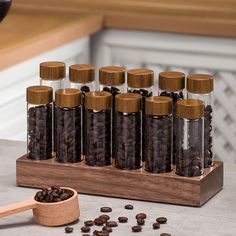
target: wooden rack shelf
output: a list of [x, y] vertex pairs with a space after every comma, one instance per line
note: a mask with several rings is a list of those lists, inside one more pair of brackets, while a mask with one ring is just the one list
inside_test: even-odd
[[223, 188], [223, 163], [217, 161], [213, 167], [205, 170], [204, 176], [198, 177], [182, 177], [175, 174], [175, 167], [172, 172], [160, 174], [155, 174], [149, 173], [142, 169], [134, 170], [130, 171], [117, 169], [113, 166], [99, 167], [93, 167], [86, 165], [82, 162], [69, 164], [58, 163], [54, 159], [39, 161], [29, 160], [25, 155], [16, 160], [16, 177], [17, 185], [38, 188], [54, 185], [64, 186], [76, 189], [80, 193], [133, 199], [192, 206], [201, 206]]

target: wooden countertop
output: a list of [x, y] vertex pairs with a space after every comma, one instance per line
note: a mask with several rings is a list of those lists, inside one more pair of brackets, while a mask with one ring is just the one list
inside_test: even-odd
[[212, 36], [229, 37], [236, 37], [236, 0], [191, 0], [187, 1], [181, 0], [118, 0], [101, 0], [97, 1], [91, 0], [14, 0], [12, 9], [7, 17], [0, 25], [0, 69], [6, 68], [19, 62], [83, 36], [99, 31], [104, 27], [128, 29], [134, 29], [192, 34]]
[[98, 15], [81, 13], [79, 14], [64, 12], [53, 12], [33, 10], [24, 10], [13, 7], [5, 20], [0, 25], [0, 70], [8, 67], [59, 46], [84, 36], [89, 35], [102, 29], [103, 16]]

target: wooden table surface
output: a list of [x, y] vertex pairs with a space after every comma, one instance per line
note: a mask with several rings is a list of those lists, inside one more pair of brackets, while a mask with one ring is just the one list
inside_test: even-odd
[[[131, 227], [136, 223], [134, 218], [137, 213], [145, 212], [148, 216], [142, 233], [136, 235], [156, 236], [164, 232], [169, 233], [173, 236], [236, 236], [236, 165], [225, 164], [224, 167], [224, 189], [220, 192], [204, 205], [200, 208], [156, 203], [141, 201], [135, 201], [124, 199], [102, 197], [80, 194], [79, 200], [81, 211], [81, 217], [79, 222], [73, 225], [74, 231], [72, 235], [83, 235], [80, 231], [84, 221], [92, 219], [100, 215], [99, 209], [103, 206], [109, 206], [113, 208], [113, 212], [109, 214], [112, 220], [116, 220], [120, 216], [127, 216], [130, 220], [125, 224], [119, 224], [118, 228], [115, 228], [111, 236], [131, 236], [135, 234], [131, 232]], [[17, 187], [15, 183], [15, 162], [17, 158], [25, 153], [26, 147], [26, 143], [13, 141], [0, 140], [0, 206], [9, 204], [29, 198], [37, 191], [36, 189]], [[27, 235], [36, 236], [49, 236], [54, 235], [61, 236], [65, 235], [64, 231], [64, 227], [58, 227], [52, 228], [39, 226], [34, 224], [31, 210], [26, 212], [0, 219], [0, 235], [23, 236]], [[161, 230], [152, 230], [152, 224], [158, 216], [166, 216], [168, 220], [167, 224], [161, 226]], [[130, 211], [124, 210], [125, 204], [134, 204], [134, 210]], [[99, 228], [94, 226], [91, 231]]]

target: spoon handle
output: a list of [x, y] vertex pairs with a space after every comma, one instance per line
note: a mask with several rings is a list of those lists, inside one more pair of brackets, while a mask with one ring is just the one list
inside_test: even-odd
[[31, 200], [28, 200], [20, 202], [5, 206], [1, 207], [0, 208], [0, 218], [3, 217], [18, 213], [24, 211], [36, 208], [36, 202], [34, 200], [30, 199]]

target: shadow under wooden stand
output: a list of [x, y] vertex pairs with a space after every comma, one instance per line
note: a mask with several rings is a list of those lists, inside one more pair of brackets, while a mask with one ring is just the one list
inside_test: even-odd
[[195, 206], [201, 206], [223, 188], [223, 163], [216, 161], [214, 167], [206, 169], [204, 175], [200, 177], [182, 177], [175, 174], [175, 170], [169, 173], [157, 174], [149, 173], [142, 169], [134, 170], [119, 170], [112, 166], [100, 167], [94, 167], [86, 165], [83, 162], [66, 164], [57, 162], [53, 159], [49, 160], [38, 161], [30, 160], [24, 155], [17, 160], [16, 165], [16, 177], [17, 185], [37, 188], [48, 187], [54, 185], [70, 187], [76, 190], [80, 193], [133, 199], [184, 205]]

